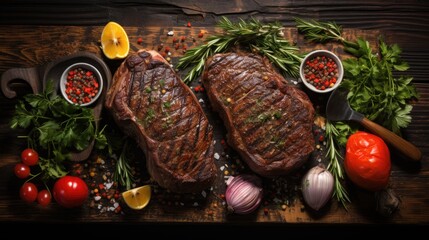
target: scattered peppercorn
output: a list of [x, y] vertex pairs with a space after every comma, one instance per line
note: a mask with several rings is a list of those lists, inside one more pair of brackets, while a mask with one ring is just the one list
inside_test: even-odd
[[190, 22], [188, 22], [187, 25], [187, 27], [191, 27], [192, 26]]
[[137, 41], [138, 44], [140, 44], [144, 41], [143, 40], [140, 36]]
[[160, 51], [161, 51], [163, 47], [163, 43], [162, 42], [159, 46], [158, 44], [157, 50]]

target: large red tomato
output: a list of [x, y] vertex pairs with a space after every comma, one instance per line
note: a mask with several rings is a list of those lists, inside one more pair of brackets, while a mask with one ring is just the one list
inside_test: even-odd
[[54, 185], [53, 194], [54, 198], [58, 204], [64, 207], [69, 208], [78, 207], [82, 205], [87, 200], [89, 192], [87, 185], [81, 178], [73, 176], [64, 176], [56, 181]]
[[346, 145], [346, 152], [344, 164], [346, 173], [353, 183], [366, 190], [375, 191], [381, 190], [387, 186], [389, 180], [391, 165], [389, 149], [383, 140], [377, 136], [369, 133], [358, 131], [350, 136]]

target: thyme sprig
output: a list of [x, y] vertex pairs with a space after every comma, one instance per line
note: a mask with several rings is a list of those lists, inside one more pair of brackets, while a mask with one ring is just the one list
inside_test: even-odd
[[135, 181], [130, 164], [131, 159], [133, 159], [133, 156], [131, 156], [132, 149], [129, 145], [129, 140], [127, 139], [122, 147], [122, 150], [120, 155], [118, 158], [113, 179], [114, 181], [118, 183], [122, 186], [126, 188], [126, 190], [127, 190], [131, 189], [132, 185]]
[[217, 53], [227, 52], [236, 47], [239, 47], [248, 51], [257, 52], [265, 56], [279, 68], [282, 73], [295, 77], [299, 77], [299, 67], [302, 57], [298, 52], [298, 48], [291, 45], [288, 41], [283, 38], [284, 34], [283, 31], [284, 29], [280, 23], [273, 23], [263, 24], [259, 21], [253, 18], [247, 22], [241, 19], [238, 23], [233, 23], [227, 17], [222, 17], [217, 26], [223, 30], [222, 34], [209, 36], [206, 43], [200, 46], [188, 50], [182, 58], [180, 58], [177, 66], [178, 70], [192, 67], [182, 81], [188, 84], [199, 76], [204, 69], [204, 64], [209, 57]]

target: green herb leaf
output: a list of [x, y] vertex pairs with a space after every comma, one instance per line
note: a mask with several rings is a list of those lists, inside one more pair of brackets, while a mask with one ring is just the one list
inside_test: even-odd
[[[42, 171], [45, 180], [65, 175], [65, 167], [62, 162], [70, 157], [70, 152], [76, 150], [80, 151], [88, 147], [92, 140], [97, 136], [97, 138], [103, 140], [103, 133], [97, 133], [95, 126], [95, 121], [91, 110], [77, 105], [70, 104], [64, 99], [54, 93], [53, 83], [48, 82], [45, 91], [40, 94], [29, 94], [25, 96], [23, 100], [18, 102], [15, 108], [15, 113], [10, 123], [11, 128], [16, 128], [21, 127], [29, 130], [29, 134], [27, 138], [29, 145], [38, 151], [41, 159], [45, 159], [40, 164]], [[100, 144], [107, 144], [104, 136], [104, 142]]]
[[299, 77], [299, 65], [302, 60], [302, 56], [297, 53], [298, 49], [292, 45], [282, 37], [283, 33], [283, 28], [280, 23], [274, 23], [264, 24], [253, 18], [247, 22], [241, 19], [238, 23], [233, 23], [227, 17], [222, 17], [217, 26], [223, 30], [222, 34], [207, 37], [207, 43], [189, 50], [185, 54], [179, 61], [177, 68], [182, 69], [193, 66], [183, 79], [184, 83], [189, 83], [201, 75], [206, 61], [209, 57], [217, 53], [227, 52], [233, 48], [239, 47], [250, 52], [258, 52], [267, 57], [279, 68], [282, 73], [295, 77]]

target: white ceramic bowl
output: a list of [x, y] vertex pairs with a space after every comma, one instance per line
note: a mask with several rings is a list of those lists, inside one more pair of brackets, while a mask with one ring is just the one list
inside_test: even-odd
[[[77, 104], [81, 106], [88, 106], [92, 104], [97, 101], [97, 100], [100, 96], [103, 90], [103, 81], [102, 76], [97, 68], [90, 64], [82, 62], [78, 63], [73, 64], [66, 68], [61, 76], [60, 85], [60, 90], [63, 96], [69, 103], [73, 104]], [[85, 71], [91, 71], [96, 79], [98, 83], [98, 91], [95, 96], [91, 97], [89, 102], [83, 103], [75, 103], [70, 99], [69, 98], [66, 93], [66, 87], [67, 77], [70, 70], [81, 68]]]
[[[315, 92], [320, 93], [327, 93], [332, 91], [339, 86], [343, 78], [344, 71], [343, 66], [340, 59], [333, 53], [329, 51], [325, 50], [316, 50], [307, 54], [301, 63], [300, 68], [300, 75], [301, 79], [305, 85], [306, 87]], [[323, 90], [321, 89], [317, 89], [314, 85], [309, 82], [309, 79], [306, 79], [305, 74], [305, 68], [306, 62], [318, 57], [322, 57], [323, 56], [331, 58], [335, 63], [336, 63], [338, 71], [336, 75], [337, 76], [336, 81], [333, 85], [334, 86], [327, 87]]]

